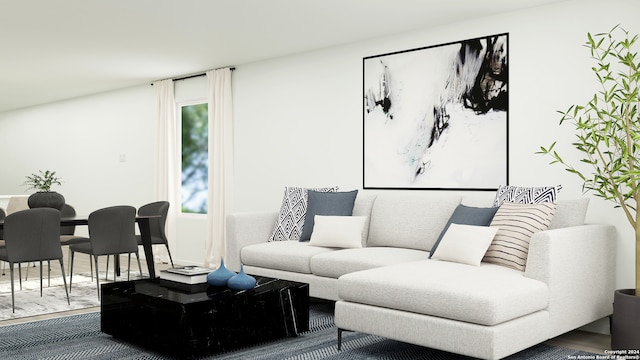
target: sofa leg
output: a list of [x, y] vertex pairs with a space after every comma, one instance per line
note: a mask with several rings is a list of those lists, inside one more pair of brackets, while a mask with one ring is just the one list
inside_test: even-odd
[[345, 331], [352, 331], [350, 330], [349, 330], [338, 328], [338, 342], [337, 347], [338, 351], [341, 351], [342, 341], [342, 333]]

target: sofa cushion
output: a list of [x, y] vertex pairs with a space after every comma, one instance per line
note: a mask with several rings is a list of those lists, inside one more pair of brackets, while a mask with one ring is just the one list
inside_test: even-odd
[[338, 295], [342, 300], [400, 310], [489, 326], [498, 324], [547, 308], [549, 294], [547, 285], [540, 281], [524, 277], [523, 273], [501, 266], [484, 263], [479, 267], [450, 262], [427, 260], [395, 265], [347, 274], [340, 277], [338, 281]]
[[315, 215], [344, 216], [351, 216], [353, 212], [354, 202], [358, 192], [357, 190], [346, 192], [320, 192], [308, 190], [308, 200], [306, 213], [300, 241], [309, 241], [314, 227]]
[[428, 259], [428, 252], [418, 250], [402, 248], [372, 247], [367, 248], [355, 249], [348, 249], [337, 251], [318, 254], [312, 257], [310, 263], [312, 273], [317, 276], [336, 278], [348, 273], [401, 263]]
[[431, 252], [433, 259], [457, 262], [477, 266], [479, 266], [498, 229], [497, 227], [465, 225], [452, 223], [449, 227], [441, 241], [439, 246], [435, 252]]
[[584, 223], [589, 203], [589, 198], [581, 198], [583, 199], [565, 200], [559, 200], [557, 203], [557, 207], [549, 228], [554, 229], [558, 228], [583, 225]]
[[268, 241], [285, 241], [292, 240], [299, 241], [302, 234], [307, 208], [308, 195], [306, 191], [311, 190], [326, 192], [338, 191], [338, 187], [316, 188], [309, 189], [298, 187], [286, 187], [284, 193], [279, 215], [271, 235]]
[[456, 208], [439, 236], [431, 250], [430, 259], [436, 250], [442, 238], [452, 223], [467, 225], [489, 226], [498, 208], [499, 207], [490, 207], [486, 208], [476, 207], [472, 207], [461, 204], [456, 207]]
[[279, 241], [275, 242], [268, 242], [246, 246], [241, 249], [241, 255], [240, 259], [243, 264], [253, 266], [300, 273], [311, 274], [310, 264], [310, 260], [314, 255], [337, 250], [329, 248], [310, 246], [308, 242], [288, 241]]
[[528, 255], [530, 238], [534, 233], [545, 230], [549, 227], [557, 206], [555, 203], [548, 202], [537, 204], [517, 204], [508, 202], [501, 205], [493, 219], [490, 226], [499, 228], [499, 229], [483, 260], [484, 261], [514, 268], [521, 271], [525, 270], [526, 262]]
[[363, 235], [363, 246], [365, 245], [368, 237], [370, 220], [372, 208], [375, 201], [377, 197], [377, 194], [364, 191], [359, 191], [354, 204], [352, 216], [365, 216], [367, 219], [364, 226]]
[[461, 196], [445, 195], [435, 195], [431, 193], [394, 193], [379, 194], [375, 202], [371, 214], [367, 247], [377, 246], [390, 247], [397, 247], [427, 251], [431, 249], [453, 212], [461, 200]]
[[310, 245], [314, 246], [344, 248], [362, 248], [362, 236], [363, 230], [367, 217], [361, 216], [326, 216], [316, 215], [313, 233], [311, 234]]

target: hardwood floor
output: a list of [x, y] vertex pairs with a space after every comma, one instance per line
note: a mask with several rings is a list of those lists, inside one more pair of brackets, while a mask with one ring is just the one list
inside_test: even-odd
[[599, 354], [604, 354], [604, 351], [610, 349], [610, 335], [601, 334], [578, 330], [572, 331], [547, 341], [546, 344], [565, 348], [569, 348]]
[[[578, 330], [575, 330], [549, 340], [545, 343], [550, 345], [590, 352], [600, 354], [604, 354], [604, 350], [610, 349], [610, 335], [600, 334]], [[100, 307], [94, 307], [85, 309], [68, 311], [54, 314], [37, 316], [0, 321], [0, 326], [15, 324], [71, 315], [99, 311]], [[74, 274], [84, 272], [88, 273], [90, 269], [88, 256], [81, 254], [76, 254], [74, 266]], [[56, 264], [52, 264], [51, 271], [51, 276], [61, 276], [60, 267]], [[30, 267], [29, 277], [39, 277], [39, 268]], [[156, 273], [171, 266], [168, 264], [163, 264], [155, 263]], [[65, 257], [65, 271], [68, 275], [70, 268], [67, 257], [68, 253], [66, 249], [63, 249]], [[5, 275], [0, 275], [0, 283], [11, 281], [10, 280], [8, 268]], [[121, 256], [121, 265], [122, 271], [126, 271], [127, 261], [127, 256]], [[100, 270], [105, 271], [106, 261], [101, 259]], [[143, 272], [146, 272], [146, 264], [141, 260]], [[132, 268], [136, 269], [135, 259], [132, 259]], [[23, 265], [23, 276], [26, 275], [26, 269]]]

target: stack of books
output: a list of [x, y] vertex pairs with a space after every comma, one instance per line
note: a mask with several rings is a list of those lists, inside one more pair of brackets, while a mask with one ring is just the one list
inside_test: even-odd
[[172, 268], [160, 271], [160, 279], [163, 280], [164, 285], [172, 285], [181, 289], [195, 289], [194, 285], [197, 285], [197, 288], [206, 285], [207, 279], [207, 275], [213, 270], [208, 268], [193, 266], [186, 266], [182, 267]]

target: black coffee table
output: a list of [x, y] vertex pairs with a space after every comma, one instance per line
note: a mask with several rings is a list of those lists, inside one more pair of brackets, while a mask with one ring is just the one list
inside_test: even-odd
[[219, 353], [266, 341], [295, 336], [309, 329], [309, 289], [307, 284], [256, 276], [257, 285], [254, 289], [245, 291], [234, 291], [230, 289], [203, 285], [188, 287], [158, 279], [149, 279], [103, 284], [101, 300], [101, 331], [114, 337], [170, 354], [187, 357]]

